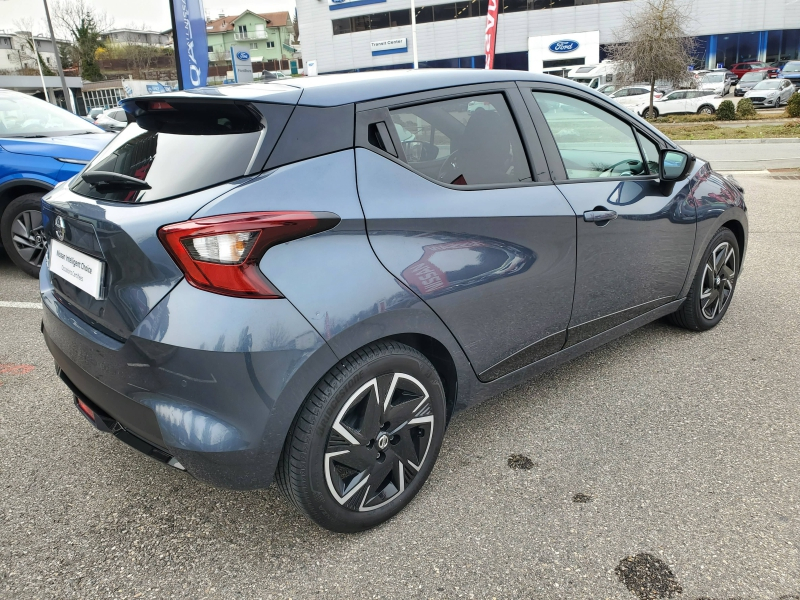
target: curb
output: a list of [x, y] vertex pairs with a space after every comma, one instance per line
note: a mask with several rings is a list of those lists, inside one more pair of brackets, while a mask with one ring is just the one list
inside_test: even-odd
[[800, 138], [757, 138], [753, 139], [725, 139], [703, 140], [672, 140], [676, 143], [682, 146], [689, 145], [712, 145], [745, 144], [785, 143], [800, 143]]

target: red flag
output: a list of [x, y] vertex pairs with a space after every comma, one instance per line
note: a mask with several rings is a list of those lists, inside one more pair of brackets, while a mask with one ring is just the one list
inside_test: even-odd
[[498, 11], [498, 0], [488, 0], [488, 5], [487, 20], [485, 34], [485, 69], [494, 69], [494, 62], [496, 38]]

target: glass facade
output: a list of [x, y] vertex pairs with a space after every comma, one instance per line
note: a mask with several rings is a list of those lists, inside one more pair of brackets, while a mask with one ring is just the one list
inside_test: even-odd
[[[416, 7], [416, 22], [420, 24], [483, 16], [487, 14], [488, 0], [463, 0], [455, 2], [450, 2]], [[333, 31], [334, 35], [370, 30], [374, 30], [411, 24], [410, 10], [398, 10], [332, 20]], [[499, 9], [499, 13], [507, 13], [568, 7], [624, 1], [625, 0], [503, 0]]]
[[119, 101], [127, 96], [123, 88], [107, 88], [109, 89], [92, 90], [83, 92], [83, 96], [87, 110], [91, 108], [107, 108], [116, 107]]

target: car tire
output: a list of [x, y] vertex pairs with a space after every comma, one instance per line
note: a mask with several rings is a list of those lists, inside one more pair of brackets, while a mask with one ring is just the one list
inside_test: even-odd
[[698, 110], [698, 114], [702, 114], [711, 115], [715, 114], [715, 110], [713, 106], [709, 105], [702, 105]]
[[418, 492], [431, 472], [442, 443], [446, 417], [445, 393], [437, 371], [421, 352], [392, 340], [374, 343], [353, 353], [338, 363], [321, 379], [302, 405], [287, 436], [276, 474], [276, 483], [290, 501], [320, 526], [336, 532], [349, 533], [366, 530], [386, 521], [399, 512]]
[[[642, 117], [646, 119], [649, 119], [650, 108], [648, 106], [642, 113]], [[653, 113], [654, 117], [652, 118], [658, 118], [659, 114], [657, 109], [653, 108]]]
[[19, 268], [32, 277], [38, 277], [40, 267], [46, 251], [46, 239], [42, 230], [41, 198], [44, 192], [33, 192], [21, 196], [10, 202], [3, 212], [0, 222], [0, 235], [4, 249], [11, 259]]
[[706, 331], [716, 326], [722, 319], [726, 313], [733, 297], [738, 277], [740, 261], [740, 249], [736, 238], [731, 230], [723, 227], [715, 234], [704, 253], [686, 300], [678, 311], [668, 316], [668, 320], [673, 324], [683, 328], [695, 331]]

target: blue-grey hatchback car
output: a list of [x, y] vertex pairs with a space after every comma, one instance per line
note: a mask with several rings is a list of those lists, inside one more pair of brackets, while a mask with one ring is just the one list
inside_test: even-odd
[[45, 196], [42, 211], [50, 248], [40, 275], [44, 335], [62, 381], [73, 391], [77, 408], [97, 427], [158, 460], [214, 485], [242, 489], [265, 487], [274, 479], [293, 503], [323, 527], [348, 533], [375, 526], [398, 512], [415, 496], [432, 470], [451, 414], [663, 316], [696, 332], [716, 326], [730, 306], [746, 249], [747, 219], [742, 189], [601, 94], [565, 80], [515, 71], [425, 70], [333, 76], [198, 90], [123, 100], [129, 126], [81, 172]]

